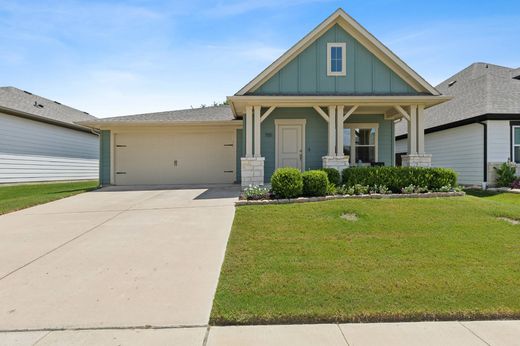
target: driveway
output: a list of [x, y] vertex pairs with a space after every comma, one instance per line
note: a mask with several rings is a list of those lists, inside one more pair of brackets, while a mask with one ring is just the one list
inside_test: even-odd
[[119, 187], [111, 187], [0, 216], [0, 330], [133, 327], [144, 326], [198, 326], [207, 324], [229, 233], [234, 215], [234, 203], [239, 192], [239, 186], [228, 186], [170, 188], [166, 187], [124, 189]]

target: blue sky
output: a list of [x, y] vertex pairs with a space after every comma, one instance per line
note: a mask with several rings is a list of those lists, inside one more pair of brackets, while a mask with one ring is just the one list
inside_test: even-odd
[[325, 0], [169, 1], [126, 0], [120, 1], [27, 0], [23, 1], [0, 0], [0, 85], [18, 87], [102, 117], [185, 108], [224, 100], [227, 95], [232, 95], [286, 50], [340, 6], [344, 9], [432, 84], [437, 84], [473, 62], [480, 61], [520, 68], [520, 0], [484, 0], [434, 1], [374, 0], [332, 1]]

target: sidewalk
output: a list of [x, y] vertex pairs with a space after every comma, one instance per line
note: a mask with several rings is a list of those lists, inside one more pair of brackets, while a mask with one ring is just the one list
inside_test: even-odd
[[35, 345], [41, 346], [56, 345], [140, 345], [225, 346], [244, 345], [251, 346], [264, 345], [285, 346], [296, 345], [300, 346], [315, 345], [325, 346], [380, 345], [390, 346], [397, 345], [440, 345], [444, 346], [455, 345], [459, 346], [474, 345], [520, 345], [520, 321], [469, 321], [467, 322], [438, 322], [347, 324], [292, 325], [209, 327], [193, 327], [153, 329], [113, 329], [54, 331], [0, 332], [0, 345], [18, 346]]

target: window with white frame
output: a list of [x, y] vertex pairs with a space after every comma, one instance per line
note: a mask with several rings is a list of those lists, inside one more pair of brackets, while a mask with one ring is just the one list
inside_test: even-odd
[[327, 76], [346, 76], [346, 43], [327, 43]]
[[378, 124], [366, 124], [346, 123], [344, 130], [344, 145], [343, 150], [345, 156], [350, 156], [350, 162], [353, 166], [354, 164], [363, 165], [370, 164], [378, 161]]
[[520, 163], [520, 126], [514, 126], [513, 129], [513, 144], [512, 142], [513, 148], [513, 158], [512, 158], [515, 163]]

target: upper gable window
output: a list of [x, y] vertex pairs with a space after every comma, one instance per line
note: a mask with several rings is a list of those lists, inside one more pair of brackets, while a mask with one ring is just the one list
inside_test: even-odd
[[346, 76], [346, 43], [327, 43], [327, 76]]

